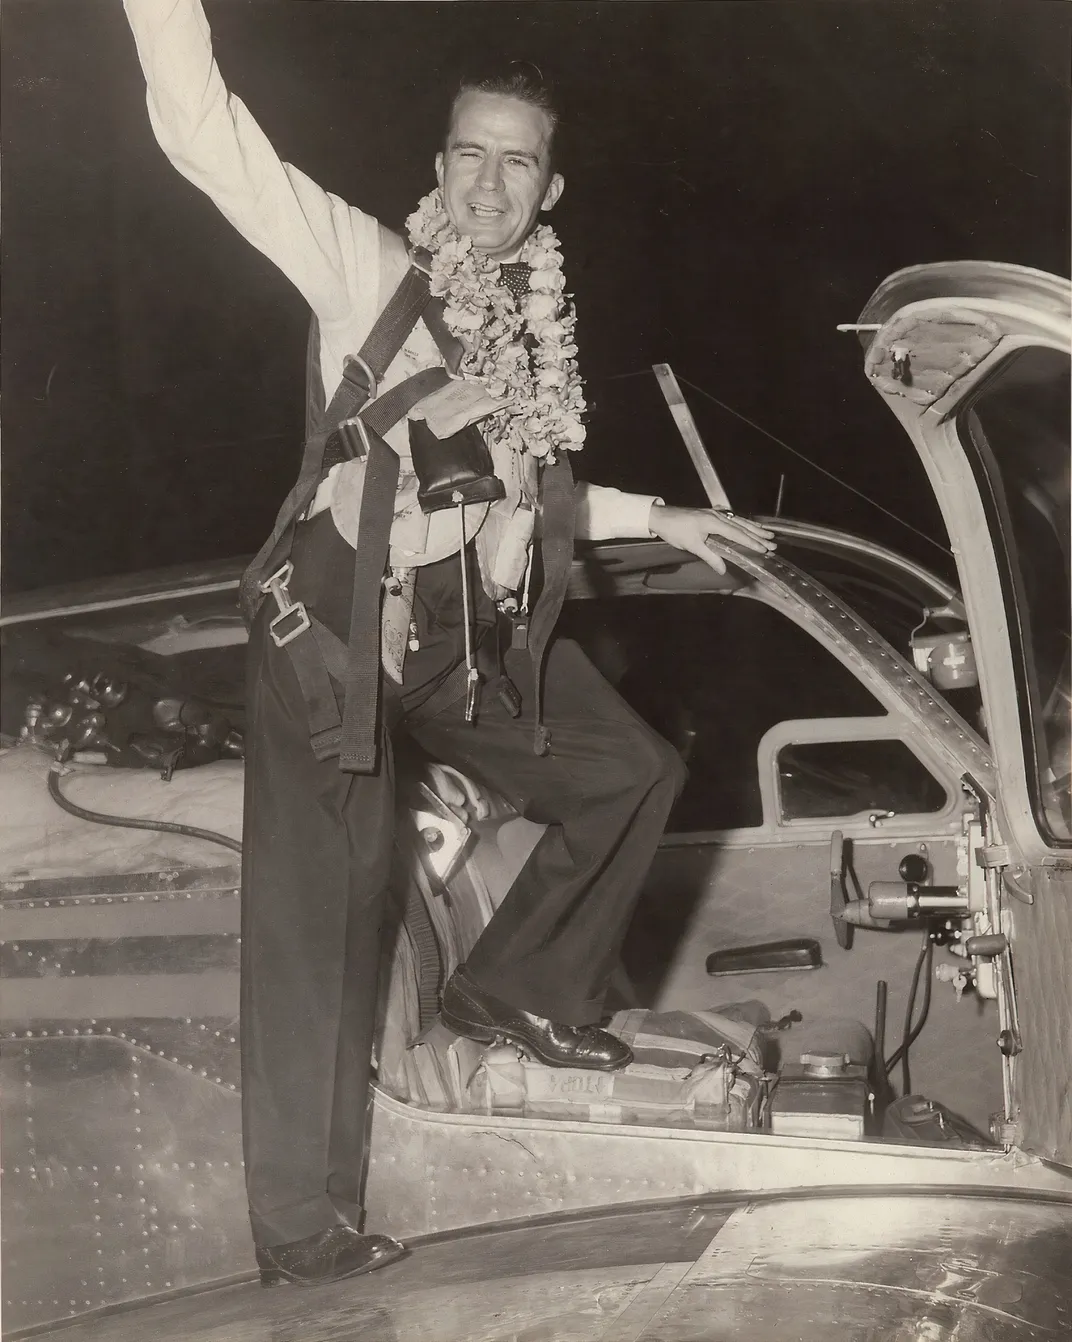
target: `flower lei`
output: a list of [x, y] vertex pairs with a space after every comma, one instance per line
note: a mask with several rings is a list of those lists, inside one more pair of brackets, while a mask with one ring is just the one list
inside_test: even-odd
[[531, 266], [530, 291], [519, 302], [500, 278], [499, 262], [473, 248], [472, 238], [461, 236], [445, 212], [441, 191], [437, 189], [426, 196], [406, 222], [411, 244], [431, 253], [430, 292], [444, 300], [444, 318], [448, 329], [462, 340], [467, 350], [458, 372], [465, 378], [480, 382], [493, 398], [508, 398], [508, 405], [484, 421], [486, 439], [553, 462], [557, 450], [579, 450], [585, 439], [583, 388], [576, 359], [575, 314], [566, 287], [556, 233], [547, 225], [538, 226], [524, 243], [519, 259]]

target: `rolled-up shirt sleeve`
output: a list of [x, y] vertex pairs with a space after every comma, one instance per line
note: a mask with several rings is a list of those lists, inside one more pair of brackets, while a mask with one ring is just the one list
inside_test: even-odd
[[614, 488], [580, 482], [576, 487], [576, 515], [575, 534], [577, 539], [590, 541], [650, 537], [649, 518], [652, 505], [664, 501], [657, 496], [627, 493]]
[[[166, 155], [181, 174], [210, 197], [229, 222], [288, 276], [323, 322], [343, 321], [348, 315], [359, 277], [355, 272], [361, 263], [378, 259], [378, 223], [314, 183], [298, 169], [282, 161], [242, 101], [228, 92], [213, 55], [211, 33], [200, 0], [123, 0], [147, 83], [147, 100], [152, 130]], [[369, 282], [376, 285], [375, 270]]]

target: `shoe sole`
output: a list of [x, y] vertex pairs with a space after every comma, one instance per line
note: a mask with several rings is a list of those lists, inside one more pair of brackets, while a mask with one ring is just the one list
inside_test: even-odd
[[407, 1254], [405, 1247], [380, 1255], [369, 1262], [339, 1276], [316, 1279], [309, 1279], [288, 1273], [285, 1269], [273, 1267], [259, 1269], [261, 1287], [270, 1288], [282, 1285], [292, 1285], [306, 1287], [329, 1285], [372, 1272], [400, 1259]]
[[506, 1042], [516, 1047], [526, 1056], [532, 1058], [546, 1066], [558, 1068], [569, 1068], [607, 1072], [618, 1071], [629, 1065], [634, 1060], [631, 1054], [620, 1062], [604, 1064], [595, 1064], [578, 1061], [566, 1061], [546, 1055], [529, 1039], [504, 1029], [491, 1030], [477, 1023], [471, 1023], [444, 1009], [440, 1013], [441, 1022], [454, 1033], [480, 1043]]

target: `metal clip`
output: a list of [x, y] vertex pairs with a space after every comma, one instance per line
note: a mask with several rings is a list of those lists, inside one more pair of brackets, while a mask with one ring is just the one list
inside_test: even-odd
[[[270, 636], [277, 647], [283, 647], [312, 626], [304, 602], [291, 602], [287, 586], [293, 574], [293, 564], [288, 559], [277, 571], [259, 585], [262, 592], [273, 596], [279, 611], [269, 624]], [[292, 617], [294, 622], [292, 627], [280, 629]]]
[[[348, 459], [363, 459], [367, 458], [371, 449], [371, 445], [367, 427], [359, 416], [343, 422], [338, 427], [339, 440]], [[354, 441], [354, 434], [356, 430], [357, 442]]]
[[479, 698], [480, 684], [481, 684], [479, 672], [475, 666], [469, 668], [466, 690], [464, 716], [465, 722], [472, 725], [476, 720]]
[[346, 359], [347, 368], [344, 373], [348, 373], [348, 365], [352, 363], [365, 375], [367, 390], [366, 403], [376, 400], [378, 393], [378, 379], [369, 364], [358, 354], [352, 354]]

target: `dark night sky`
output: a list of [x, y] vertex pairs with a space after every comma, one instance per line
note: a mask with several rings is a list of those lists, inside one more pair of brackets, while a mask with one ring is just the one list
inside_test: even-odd
[[[221, 68], [285, 156], [326, 186], [396, 227], [428, 187], [445, 105], [462, 67], [495, 56], [531, 58], [556, 80], [567, 115], [566, 192], [554, 216], [581, 312], [583, 365], [595, 407], [581, 471], [592, 479], [703, 502], [652, 379], [616, 377], [662, 361], [936, 537], [942, 532], [908, 442], [863, 381], [859, 345], [833, 327], [854, 319], [879, 280], [901, 265], [953, 257], [994, 258], [1068, 274], [1070, 6], [1044, 0], [730, 0], [726, 3], [342, 3], [335, 0], [219, 0], [209, 6]], [[296, 469], [301, 439], [306, 314], [299, 296], [168, 165], [149, 134], [140, 71], [118, 0], [3, 0], [4, 392], [4, 559], [7, 590], [158, 565], [242, 554], [258, 546]], [[738, 508], [770, 511], [784, 470], [787, 514], [843, 524], [935, 561], [937, 552], [714, 405], [686, 392]]]

